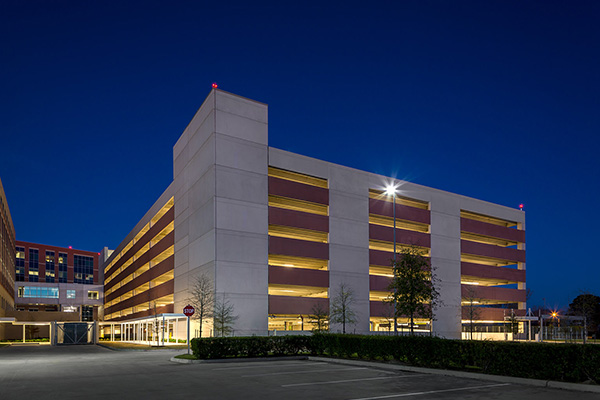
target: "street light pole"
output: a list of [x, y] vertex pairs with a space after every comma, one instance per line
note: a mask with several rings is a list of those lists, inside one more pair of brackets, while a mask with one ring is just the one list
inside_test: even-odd
[[[393, 257], [394, 263], [394, 275], [395, 277], [396, 255], [396, 206], [395, 208], [396, 202], [396, 193], [394, 188], [393, 197], [393, 251], [394, 253]], [[396, 297], [395, 295], [394, 302], [394, 331], [396, 336], [397, 334], [397, 317], [396, 308], [397, 310], [396, 303]]]
[[[397, 258], [396, 245], [396, 206], [395, 208], [396, 202], [396, 187], [391, 185], [386, 188], [386, 193], [389, 195], [391, 192], [393, 200], [393, 269], [394, 279], [396, 276], [395, 270]], [[397, 335], [397, 312], [396, 293], [394, 293], [394, 334]]]

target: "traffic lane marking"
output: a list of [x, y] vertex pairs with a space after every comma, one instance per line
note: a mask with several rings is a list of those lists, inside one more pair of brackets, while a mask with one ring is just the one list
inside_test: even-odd
[[212, 371], [223, 370], [246, 369], [269, 368], [279, 368], [283, 367], [300, 365], [304, 366], [309, 365], [323, 365], [323, 362], [308, 362], [304, 363], [286, 363], [288, 364], [279, 363], [275, 365], [267, 364], [258, 364], [252, 363], [255, 365], [249, 366], [241, 366], [229, 367], [213, 368]]
[[396, 394], [387, 395], [361, 398], [351, 399], [349, 400], [373, 400], [403, 397], [417, 396], [422, 395], [442, 393], [449, 392], [462, 391], [482, 389], [496, 387], [508, 386], [512, 384], [509, 383], [504, 383], [500, 384], [495, 384], [474, 386], [455, 388], [436, 390], [421, 392], [402, 393]]
[[388, 376], [380, 377], [362, 378], [341, 380], [331, 381], [309, 382], [304, 383], [300, 383], [281, 385], [283, 387], [289, 387], [306, 386], [326, 384], [332, 384], [345, 383], [365, 381], [390, 379], [410, 377], [426, 376], [426, 374], [418, 374], [410, 375], [406, 375]]
[[364, 367], [353, 367], [351, 368], [328, 369], [316, 370], [297, 371], [281, 372], [271, 373], [259, 374], [243, 375], [240, 377], [256, 377], [265, 376], [282, 375], [310, 373], [327, 372], [353, 371], [354, 370], [367, 370], [370, 368]]

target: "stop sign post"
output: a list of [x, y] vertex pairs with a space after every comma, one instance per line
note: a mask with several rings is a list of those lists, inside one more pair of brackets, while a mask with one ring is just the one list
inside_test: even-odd
[[187, 305], [183, 310], [184, 315], [187, 317], [187, 344], [188, 349], [187, 353], [189, 356], [190, 352], [190, 317], [194, 315], [195, 311], [194, 307], [191, 305]]

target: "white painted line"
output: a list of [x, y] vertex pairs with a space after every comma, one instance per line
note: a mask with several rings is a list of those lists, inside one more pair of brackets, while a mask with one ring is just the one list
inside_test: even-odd
[[288, 366], [303, 365], [322, 365], [322, 362], [303, 362], [301, 363], [290, 363], [284, 364], [280, 363], [273, 365], [274, 364], [267, 365], [263, 364], [251, 363], [254, 365], [250, 366], [227, 367], [217, 368], [213, 368], [212, 371], [221, 370], [246, 369], [269, 368], [279, 368]]
[[282, 385], [280, 386], [284, 387], [308, 386], [311, 385], [332, 384], [343, 383], [374, 380], [391, 379], [410, 377], [424, 376], [428, 374], [414, 374], [412, 375], [388, 376], [383, 377], [363, 378], [356, 379], [340, 380], [333, 381], [317, 382], [302, 383]]
[[356, 367], [354, 368], [331, 369], [315, 370], [300, 371], [290, 372], [283, 372], [271, 373], [261, 374], [243, 375], [240, 377], [250, 377], [267, 376], [275, 375], [298, 374], [309, 373], [324, 372], [345, 371], [356, 370], [360, 370], [369, 369], [365, 367]]
[[405, 397], [422, 395], [448, 392], [459, 391], [471, 390], [478, 389], [495, 387], [506, 386], [510, 385], [510, 383], [505, 383], [503, 384], [496, 384], [476, 386], [457, 388], [441, 390], [436, 390], [432, 391], [422, 392], [404, 393], [391, 395], [372, 397], [356, 399], [351, 400], [371, 400], [392, 398], [399, 397]]

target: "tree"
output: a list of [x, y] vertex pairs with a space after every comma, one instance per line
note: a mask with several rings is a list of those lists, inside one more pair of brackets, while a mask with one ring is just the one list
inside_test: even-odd
[[156, 340], [157, 344], [157, 346], [160, 346], [160, 337], [161, 321], [158, 313], [157, 312], [157, 304], [155, 300], [152, 307], [154, 316], [153, 331], [153, 335]]
[[481, 309], [476, 305], [480, 303], [480, 299], [477, 296], [476, 290], [470, 284], [465, 286], [465, 295], [463, 299], [464, 304], [465, 302], [467, 315], [466, 316], [469, 321], [469, 328], [470, 340], [473, 340], [474, 325], [474, 321], [480, 318]]
[[586, 334], [597, 334], [598, 330], [598, 326], [600, 323], [600, 297], [588, 292], [581, 292], [581, 294], [576, 297], [569, 306], [569, 311], [567, 312], [571, 315], [577, 315], [584, 318], [584, 326], [587, 330]]
[[506, 324], [506, 328], [507, 327], [509, 332], [513, 334], [513, 340], [515, 340], [515, 334], [516, 336], [519, 332], [519, 322], [515, 314], [514, 310], [511, 309], [511, 312]]
[[321, 303], [316, 303], [312, 308], [312, 314], [308, 316], [313, 324], [313, 332], [323, 332], [329, 330], [329, 320], [330, 318], [328, 310], [321, 305]]
[[388, 289], [391, 293], [391, 301], [395, 303], [395, 314], [397, 317], [404, 316], [408, 316], [410, 320], [410, 334], [414, 335], [414, 318], [418, 316], [430, 320], [434, 319], [433, 309], [440, 304], [439, 297], [439, 293], [436, 288], [437, 281], [435, 275], [435, 269], [423, 255], [423, 251], [419, 248], [415, 246], [408, 246], [402, 248], [398, 255], [397, 260], [392, 262], [394, 276]]
[[393, 299], [392, 301], [388, 300], [384, 300], [383, 305], [382, 313], [382, 317], [384, 318], [387, 323], [388, 327], [388, 333], [390, 333], [393, 327], [394, 321], [394, 308]]
[[215, 308], [214, 283], [206, 274], [202, 273], [194, 280], [193, 286], [188, 301], [194, 307], [195, 311], [193, 318], [199, 321], [200, 337], [202, 337], [203, 320], [212, 318]]
[[343, 333], [346, 333], [346, 324], [352, 324], [356, 323], [356, 315], [353, 310], [354, 296], [354, 292], [349, 286], [342, 282], [338, 287], [337, 293], [332, 300], [331, 319], [332, 322], [342, 324]]
[[224, 294], [221, 301], [217, 299], [215, 303], [213, 316], [214, 320], [214, 326], [215, 336], [219, 336], [224, 337], [231, 334], [233, 331], [232, 325], [238, 318], [238, 316], [234, 315], [234, 306], [226, 298]]

